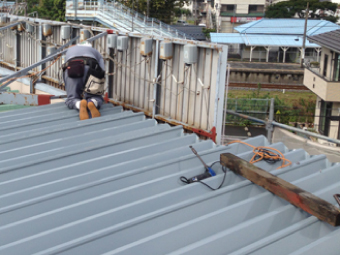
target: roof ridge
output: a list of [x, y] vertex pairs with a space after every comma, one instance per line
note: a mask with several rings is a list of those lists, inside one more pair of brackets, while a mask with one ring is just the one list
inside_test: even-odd
[[238, 32], [241, 33], [242, 33], [246, 30], [252, 27], [258, 23], [264, 20], [264, 18], [251, 22], [254, 23], [250, 26], [249, 26], [243, 30]]
[[[316, 27], [317, 26], [319, 27], [310, 35], [316, 34], [314, 33], [322, 28], [324, 27], [319, 25], [322, 23], [328, 23], [328, 21], [323, 20], [319, 20], [321, 21], [319, 22], [312, 27], [313, 28], [307, 29], [310, 30]], [[306, 33], [308, 32], [307, 30]]]

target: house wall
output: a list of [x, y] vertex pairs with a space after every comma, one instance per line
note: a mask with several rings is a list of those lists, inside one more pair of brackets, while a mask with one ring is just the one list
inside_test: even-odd
[[266, 3], [266, 1], [264, 0], [220, 0], [220, 4], [225, 5], [236, 5], [236, 8], [235, 13], [238, 14], [248, 14], [249, 6], [250, 5], [263, 5], [263, 7]]
[[329, 49], [322, 47], [322, 49], [320, 61], [320, 73], [323, 77], [324, 70], [325, 56], [327, 53], [328, 57], [327, 70], [325, 78], [330, 79], [333, 70], [331, 70], [332, 58], [332, 54]]

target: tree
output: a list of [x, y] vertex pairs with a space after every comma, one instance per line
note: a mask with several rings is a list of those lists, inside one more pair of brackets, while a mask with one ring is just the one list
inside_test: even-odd
[[265, 13], [265, 17], [270, 18], [292, 18], [297, 14], [300, 18], [304, 18], [304, 11], [306, 8], [308, 1], [309, 3], [309, 8], [312, 13], [310, 14], [312, 19], [316, 19], [323, 18], [331, 21], [336, 23], [337, 18], [330, 16], [326, 16], [322, 14], [324, 12], [317, 12], [317, 10], [330, 10], [335, 12], [337, 8], [337, 4], [329, 2], [319, 2], [319, 0], [290, 0], [281, 2], [268, 6]]
[[65, 21], [65, 16], [66, 0], [27, 0], [27, 13], [31, 13], [37, 10], [39, 18], [44, 18], [59, 21]]
[[[168, 23], [172, 22], [173, 18], [177, 9], [182, 7], [190, 2], [190, 0], [149, 0], [149, 16], [155, 18], [156, 18], [164, 22]], [[147, 14], [147, 0], [120, 0], [121, 3], [128, 7], [145, 15]]]

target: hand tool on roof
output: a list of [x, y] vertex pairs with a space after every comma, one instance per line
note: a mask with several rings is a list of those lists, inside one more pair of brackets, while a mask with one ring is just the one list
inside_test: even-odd
[[199, 155], [195, 149], [191, 146], [189, 146], [194, 154], [195, 154], [202, 163], [206, 170], [203, 174], [198, 175], [191, 178], [187, 179], [188, 183], [196, 182], [216, 175], [216, 174], [212, 168], [206, 165], [206, 164], [203, 160]]

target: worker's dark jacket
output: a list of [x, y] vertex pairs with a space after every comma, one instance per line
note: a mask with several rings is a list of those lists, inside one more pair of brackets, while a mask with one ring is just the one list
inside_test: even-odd
[[[88, 72], [90, 67], [87, 65], [85, 65], [84, 76], [79, 78], [70, 78], [68, 75], [68, 71], [66, 68], [63, 74], [67, 93], [66, 105], [71, 109], [75, 109], [76, 102], [82, 100], [82, 96]], [[104, 62], [103, 58], [99, 52], [95, 49], [91, 47], [85, 46], [75, 46], [67, 49], [65, 61], [66, 62], [71, 59], [77, 58], [78, 57], [82, 58], [83, 57], [92, 58], [96, 60], [101, 68], [105, 70]], [[96, 99], [98, 103], [98, 110], [103, 103], [103, 97], [99, 95], [95, 95], [84, 93], [84, 99], [88, 100], [88, 101], [92, 98]]]

